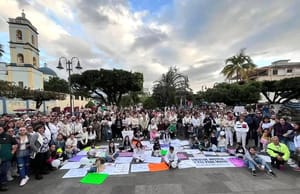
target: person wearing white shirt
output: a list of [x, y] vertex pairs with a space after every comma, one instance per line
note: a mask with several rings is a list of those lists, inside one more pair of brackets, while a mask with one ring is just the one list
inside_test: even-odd
[[185, 134], [187, 138], [191, 132], [192, 133], [193, 133], [191, 123], [192, 125], [191, 121], [191, 117], [188, 112], [187, 114], [186, 112], [186, 114], [183, 119], [183, 124], [185, 128]]
[[234, 126], [234, 131], [235, 129], [236, 133], [237, 142], [242, 142], [242, 146], [245, 148], [246, 148], [246, 142], [247, 132], [249, 131], [249, 127], [247, 123], [244, 120], [244, 116], [241, 115], [238, 122], [237, 120]]
[[70, 126], [67, 120], [68, 119], [63, 119], [63, 121], [58, 125], [59, 127], [59, 133], [61, 133], [64, 137], [65, 138], [69, 137], [71, 131]]
[[191, 122], [194, 130], [194, 134], [198, 137], [200, 135], [199, 133], [201, 122], [200, 118], [199, 117], [198, 113], [195, 113], [195, 115], [192, 119]]
[[227, 113], [227, 114], [224, 119], [222, 124], [221, 124], [225, 129], [226, 145], [226, 147], [229, 143], [230, 146], [233, 146], [233, 132], [235, 123], [234, 122], [234, 118], [232, 113]]
[[89, 137], [86, 127], [83, 127], [83, 128], [80, 134], [78, 135], [80, 135], [80, 139], [79, 144], [80, 149], [82, 149], [88, 145], [88, 137]]
[[78, 142], [74, 135], [75, 134], [71, 134], [69, 138], [67, 140], [65, 144], [65, 147], [66, 153], [68, 157], [69, 158], [73, 157], [79, 150], [77, 147]]

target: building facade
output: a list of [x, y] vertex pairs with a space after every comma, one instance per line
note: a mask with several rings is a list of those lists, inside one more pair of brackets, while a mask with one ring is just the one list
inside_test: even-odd
[[280, 80], [286, 78], [299, 77], [300, 75], [300, 62], [291, 62], [288, 60], [280, 60], [276, 61], [273, 61], [271, 65], [259, 68], [256, 69], [254, 73], [250, 75], [250, 79], [259, 81], [263, 81], [268, 80], [268, 81], [275, 80]]
[[[29, 88], [33, 90], [44, 90], [44, 81], [48, 81], [50, 77], [57, 77], [57, 74], [52, 69], [48, 68], [46, 64], [42, 67], [40, 67], [38, 39], [38, 33], [37, 29], [26, 17], [24, 11], [20, 17], [13, 18], [9, 18], [8, 22], [9, 30], [10, 63], [0, 62], [0, 80], [8, 81], [18, 86]], [[14, 110], [19, 109], [35, 109], [35, 102], [30, 100], [24, 100], [16, 98], [12, 99], [0, 97], [0, 114], [7, 113], [14, 113]], [[70, 107], [70, 95], [66, 94], [66, 100], [52, 100], [43, 102], [43, 104], [38, 111], [45, 112], [50, 112], [55, 107], [60, 107], [62, 111], [65, 107]], [[90, 99], [72, 96], [74, 107], [84, 107]]]

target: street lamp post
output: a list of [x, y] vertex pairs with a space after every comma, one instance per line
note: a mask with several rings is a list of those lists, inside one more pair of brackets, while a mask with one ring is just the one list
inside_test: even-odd
[[73, 64], [76, 60], [77, 61], [77, 65], [76, 65], [75, 69], [79, 69], [78, 70], [82, 69], [79, 59], [77, 57], [73, 57], [69, 60], [65, 57], [61, 57], [60, 56], [59, 61], [57, 68], [60, 69], [64, 69], [63, 64], [62, 66], [62, 61], [65, 62], [66, 68], [67, 73], [68, 71], [68, 79], [69, 87], [70, 103], [70, 107], [71, 115], [74, 115], [74, 107], [72, 97], [71, 80], [71, 73], [73, 70]]

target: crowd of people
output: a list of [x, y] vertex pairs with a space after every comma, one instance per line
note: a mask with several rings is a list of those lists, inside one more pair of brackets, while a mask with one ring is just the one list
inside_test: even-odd
[[[296, 171], [300, 171], [300, 134], [299, 123], [291, 123], [283, 117], [277, 117], [275, 113], [266, 113], [259, 109], [253, 112], [244, 112], [236, 113], [231, 109], [221, 108], [210, 109], [195, 108], [186, 110], [181, 110], [174, 108], [167, 108], [160, 110], [126, 109], [122, 110], [116, 108], [100, 109], [94, 111], [83, 109], [75, 114], [53, 112], [46, 115], [40, 113], [32, 115], [23, 114], [19, 116], [3, 114], [0, 118], [0, 191], [7, 190], [6, 182], [18, 177], [20, 186], [24, 186], [28, 181], [30, 176], [34, 176], [38, 180], [42, 179], [44, 174], [48, 174], [53, 168], [53, 160], [64, 161], [76, 155], [79, 151], [88, 146], [92, 147], [103, 142], [109, 142], [108, 149], [105, 157], [95, 160], [98, 165], [94, 170], [99, 172], [106, 161], [114, 161], [118, 155], [118, 150], [132, 151], [137, 155], [143, 149], [142, 140], [148, 140], [154, 143], [153, 151], [160, 150], [157, 140], [162, 139], [166, 141], [173, 138], [189, 139], [191, 148], [210, 151], [225, 152], [236, 147], [236, 155], [240, 154], [244, 157], [246, 165], [255, 177], [257, 168], [266, 170], [270, 173], [274, 174], [270, 167], [281, 169], [286, 162], [292, 165]], [[267, 153], [271, 158], [271, 166], [257, 156], [256, 151]], [[175, 158], [174, 147], [170, 146], [168, 158], [170, 167]], [[132, 131], [132, 137], [122, 135], [124, 131]], [[121, 142], [119, 148], [115, 147], [114, 142]], [[142, 158], [136, 157], [137, 162], [142, 161]]]

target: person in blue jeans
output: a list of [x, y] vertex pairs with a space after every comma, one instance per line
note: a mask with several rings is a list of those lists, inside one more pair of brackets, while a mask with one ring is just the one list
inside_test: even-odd
[[117, 150], [113, 141], [110, 141], [108, 147], [107, 151], [106, 152], [106, 157], [105, 157], [107, 162], [114, 162], [115, 160], [119, 155], [119, 151]]
[[244, 161], [247, 167], [251, 170], [251, 174], [254, 176], [256, 176], [256, 170], [257, 168], [262, 171], [266, 171], [269, 174], [273, 176], [275, 176], [275, 174], [271, 168], [262, 158], [258, 156], [256, 152], [256, 148], [254, 147], [250, 147], [249, 150], [247, 150], [244, 156]]
[[27, 131], [25, 127], [21, 127], [19, 130], [19, 131], [18, 135], [16, 139], [18, 143], [18, 148], [16, 153], [17, 161], [18, 168], [21, 180], [20, 182], [20, 186], [23, 186], [28, 182], [29, 178], [29, 174], [30, 146], [30, 136], [31, 135], [27, 134]]

